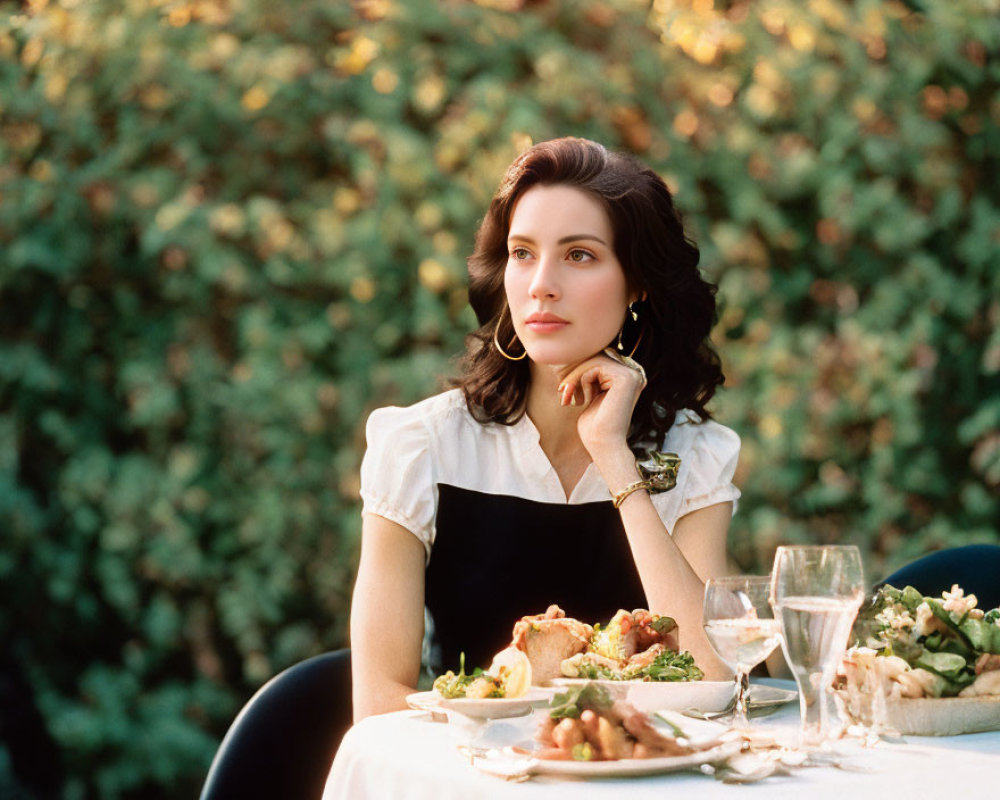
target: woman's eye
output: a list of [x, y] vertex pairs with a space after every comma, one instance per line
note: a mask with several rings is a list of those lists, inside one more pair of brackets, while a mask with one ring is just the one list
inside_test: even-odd
[[594, 259], [593, 255], [587, 251], [581, 250], [574, 250], [569, 253], [568, 258], [570, 261], [579, 263]]
[[523, 260], [529, 257], [528, 251], [524, 248], [513, 248], [510, 253], [511, 257], [516, 260]]

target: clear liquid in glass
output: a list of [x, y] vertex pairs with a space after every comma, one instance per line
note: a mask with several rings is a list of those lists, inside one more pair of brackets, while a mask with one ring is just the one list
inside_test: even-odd
[[734, 670], [750, 670], [768, 656], [780, 642], [780, 628], [777, 619], [762, 619], [744, 618], [742, 619], [717, 619], [706, 622], [704, 626], [707, 637], [720, 658]]
[[861, 602], [861, 595], [844, 598], [809, 596], [784, 598], [776, 608], [783, 634], [782, 645], [786, 659], [799, 685], [803, 719], [806, 723], [805, 738], [813, 743], [822, 737], [827, 727], [827, 705], [819, 693], [829, 684], [844, 652], [853, 622]]

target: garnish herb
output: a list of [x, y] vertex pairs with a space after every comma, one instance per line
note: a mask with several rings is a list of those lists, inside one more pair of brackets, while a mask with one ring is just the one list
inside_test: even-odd
[[551, 719], [579, 718], [582, 712], [588, 709], [598, 712], [608, 709], [614, 704], [609, 692], [599, 685], [587, 683], [579, 686], [572, 686], [564, 692], [555, 694], [550, 702], [550, 715]]

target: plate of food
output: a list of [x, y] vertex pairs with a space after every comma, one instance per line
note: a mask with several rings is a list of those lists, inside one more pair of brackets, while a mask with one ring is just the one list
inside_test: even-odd
[[721, 764], [741, 750], [741, 742], [729, 741], [704, 750], [698, 750], [678, 755], [646, 758], [627, 758], [597, 761], [552, 760], [530, 759], [531, 763], [525, 765], [527, 774], [551, 775], [578, 778], [638, 777], [700, 768], [703, 764]]
[[853, 631], [854, 645], [845, 653], [835, 686], [838, 704], [848, 720], [872, 728], [883, 728], [910, 735], [954, 735], [1000, 729], [1000, 609], [980, 610], [975, 595], [967, 595], [957, 584], [937, 597], [923, 596], [911, 586], [901, 590], [888, 585], [881, 587], [859, 615]]
[[552, 696], [552, 691], [536, 687], [517, 698], [504, 697], [488, 698], [446, 698], [435, 691], [418, 692], [407, 696], [406, 700], [411, 709], [432, 712], [452, 711], [478, 719], [501, 719], [529, 714], [534, 708], [545, 706]]
[[537, 685], [550, 685], [555, 679], [570, 678], [617, 681], [622, 680], [665, 682], [698, 681], [704, 676], [688, 651], [679, 651], [676, 622], [672, 618], [641, 609], [630, 611], [620, 610], [605, 624], [588, 624], [569, 617], [556, 605], [551, 605], [544, 614], [523, 617], [514, 627], [511, 647], [524, 652], [531, 664], [533, 682]]
[[620, 610], [606, 623], [587, 624], [567, 616], [554, 604], [544, 614], [524, 617], [515, 625], [512, 646], [524, 651], [531, 663], [535, 683], [564, 688], [592, 682], [608, 691], [613, 699], [625, 700], [643, 711], [697, 709], [704, 712], [721, 711], [732, 701], [734, 687], [732, 681], [704, 682], [702, 672], [689, 652], [678, 649], [677, 624], [673, 619], [644, 609]]
[[525, 777], [537, 774], [579, 778], [639, 776], [698, 768], [702, 765], [721, 763], [741, 750], [741, 741], [726, 737], [715, 724], [709, 734], [690, 735], [675, 723], [667, 720], [668, 729], [658, 726], [655, 719], [624, 701], [614, 698], [604, 686], [592, 682], [573, 686], [552, 698], [548, 715], [537, 729], [532, 747], [510, 746], [500, 749], [479, 749], [474, 755], [473, 763], [479, 770], [508, 777]]
[[495, 655], [489, 668], [485, 670], [477, 668], [466, 674], [463, 653], [458, 672], [449, 671], [435, 679], [432, 690], [409, 695], [406, 699], [411, 708], [427, 711], [453, 711], [472, 717], [484, 719], [505, 718], [526, 714], [537, 705], [544, 705], [553, 694], [553, 690], [532, 686], [531, 664], [525, 653], [514, 648], [506, 648]]
[[678, 650], [677, 623], [671, 618], [642, 609], [620, 610], [605, 624], [589, 624], [567, 616], [557, 605], [551, 605], [545, 613], [522, 617], [514, 626], [510, 645], [495, 656], [490, 668], [466, 673], [462, 655], [458, 672], [449, 671], [435, 679], [433, 692], [413, 694], [408, 700], [413, 707], [449, 710], [484, 718], [519, 715], [569, 685], [594, 681], [606, 688], [614, 699], [627, 699], [642, 710], [685, 709], [712, 711], [724, 709], [734, 695], [732, 682], [704, 682], [702, 672], [689, 652]]

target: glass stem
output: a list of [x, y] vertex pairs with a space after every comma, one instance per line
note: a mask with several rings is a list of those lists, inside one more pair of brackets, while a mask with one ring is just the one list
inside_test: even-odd
[[801, 713], [801, 744], [805, 746], [815, 746], [821, 744], [825, 737], [827, 726], [826, 695], [822, 672], [796, 674], [799, 689]]
[[738, 668], [735, 676], [736, 690], [733, 714], [733, 727], [744, 729], [749, 727], [748, 705], [749, 695], [749, 670]]

